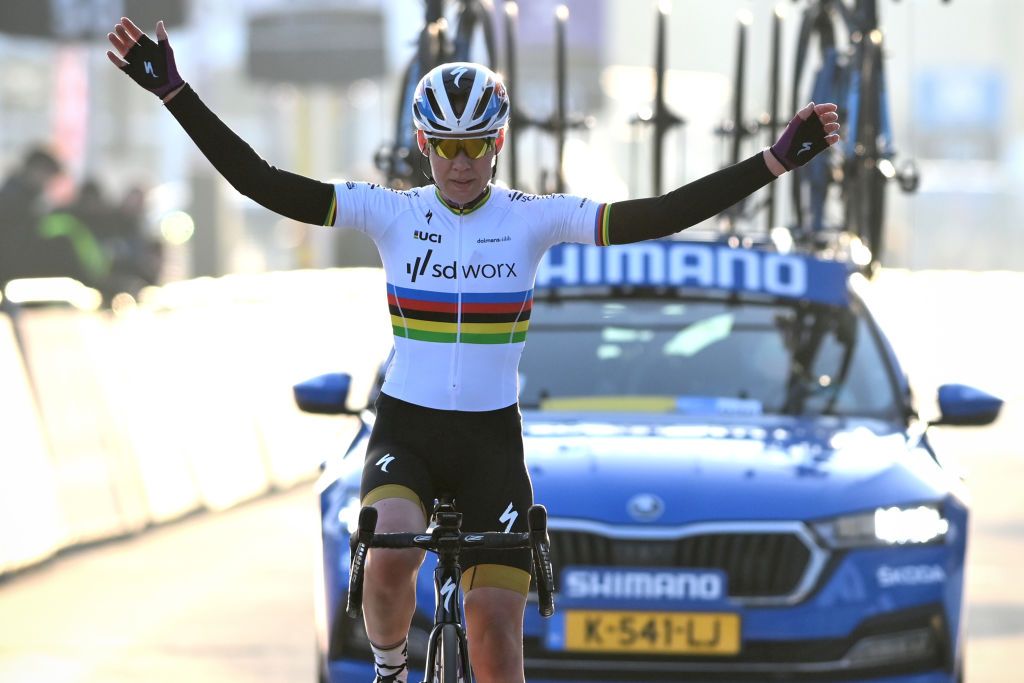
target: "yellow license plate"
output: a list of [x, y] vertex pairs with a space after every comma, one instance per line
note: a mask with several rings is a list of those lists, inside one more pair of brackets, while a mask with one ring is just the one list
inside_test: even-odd
[[707, 655], [732, 655], [740, 653], [740, 615], [725, 613], [610, 611], [568, 610], [565, 616], [565, 649], [569, 651]]

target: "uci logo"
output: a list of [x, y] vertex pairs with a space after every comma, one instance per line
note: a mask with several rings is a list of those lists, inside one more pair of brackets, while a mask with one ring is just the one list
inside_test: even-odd
[[441, 243], [442, 239], [442, 235], [435, 233], [431, 233], [426, 231], [416, 230], [414, 233], [414, 237], [419, 240], [426, 241], [437, 244]]

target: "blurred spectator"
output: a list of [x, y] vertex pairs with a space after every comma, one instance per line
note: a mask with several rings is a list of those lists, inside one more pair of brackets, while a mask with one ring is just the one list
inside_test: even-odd
[[73, 201], [50, 212], [46, 212], [45, 197], [47, 186], [62, 172], [61, 165], [53, 155], [40, 146], [28, 151], [20, 166], [0, 186], [0, 291], [12, 279], [62, 276], [74, 278], [101, 291], [108, 304], [117, 293], [126, 292], [135, 295], [144, 285], [157, 284], [162, 266], [162, 244], [147, 236], [144, 229], [144, 189], [136, 186], [129, 189], [120, 203], [110, 200], [97, 180], [88, 177], [81, 183]]
[[145, 190], [139, 186], [133, 186], [127, 191], [122, 200], [119, 212], [123, 235], [135, 245], [132, 271], [147, 285], [156, 285], [159, 281], [163, 266], [163, 245], [162, 241], [147, 234], [145, 222]]
[[124, 195], [117, 212], [119, 220], [117, 232], [121, 236], [131, 239], [144, 238], [145, 201], [146, 193], [143, 187], [137, 185], [129, 188]]
[[145, 228], [145, 190], [139, 186], [132, 186], [127, 191], [118, 206], [114, 207], [112, 218], [99, 233], [102, 244], [112, 260], [111, 286], [134, 295], [143, 286], [157, 284], [162, 268], [163, 253], [161, 242], [147, 235]]
[[45, 212], [45, 189], [62, 171], [60, 163], [51, 153], [41, 147], [34, 147], [28, 151], [21, 164], [4, 182], [0, 190], [0, 289], [12, 279], [34, 276], [38, 273], [49, 270], [47, 254], [37, 228]]
[[46, 241], [45, 248], [48, 259], [46, 271], [36, 275], [59, 275], [75, 278], [90, 286], [101, 289], [111, 273], [111, 259], [101, 244], [99, 237], [115, 219], [115, 207], [107, 201], [96, 181], [87, 179], [80, 185], [76, 196], [71, 202], [44, 217], [38, 227], [39, 236]]

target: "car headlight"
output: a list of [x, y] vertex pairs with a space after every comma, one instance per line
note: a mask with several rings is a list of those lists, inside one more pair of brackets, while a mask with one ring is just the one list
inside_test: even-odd
[[937, 506], [931, 504], [912, 507], [898, 507], [878, 508], [872, 512], [861, 513], [834, 518], [814, 524], [815, 529], [833, 548], [847, 548], [932, 543], [941, 540], [949, 530], [949, 523]]

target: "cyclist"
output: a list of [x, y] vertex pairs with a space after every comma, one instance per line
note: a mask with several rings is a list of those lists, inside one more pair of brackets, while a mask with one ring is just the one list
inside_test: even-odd
[[[212, 164], [240, 192], [280, 215], [315, 225], [352, 227], [369, 235], [379, 248], [387, 278], [387, 294], [395, 340], [363, 469], [362, 503], [379, 509], [379, 532], [422, 532], [434, 498], [441, 493], [454, 494], [466, 530], [525, 531], [532, 490], [525, 464], [517, 396], [517, 367], [528, 328], [536, 266], [547, 249], [560, 241], [608, 246], [668, 236], [721, 211], [838, 141], [836, 105], [807, 105], [796, 115], [772, 148], [659, 197], [606, 204], [568, 195], [536, 196], [492, 185], [494, 163], [504, 144], [510, 101], [501, 81], [488, 69], [472, 63], [444, 64], [427, 73], [418, 85], [412, 105], [420, 150], [429, 160], [433, 184], [403, 192], [364, 182], [323, 183], [274, 168], [222, 123], [179, 75], [163, 24], [156, 25], [157, 44], [129, 20], [123, 18], [108, 37], [115, 50], [107, 57], [143, 87], [157, 95]], [[471, 551], [463, 554], [466, 621], [475, 674], [481, 683], [523, 681], [523, 617], [530, 578], [529, 550], [481, 557]], [[422, 551], [373, 549], [368, 557], [364, 590], [364, 620], [376, 660], [376, 682], [406, 681], [406, 639], [415, 607], [415, 583]]]

